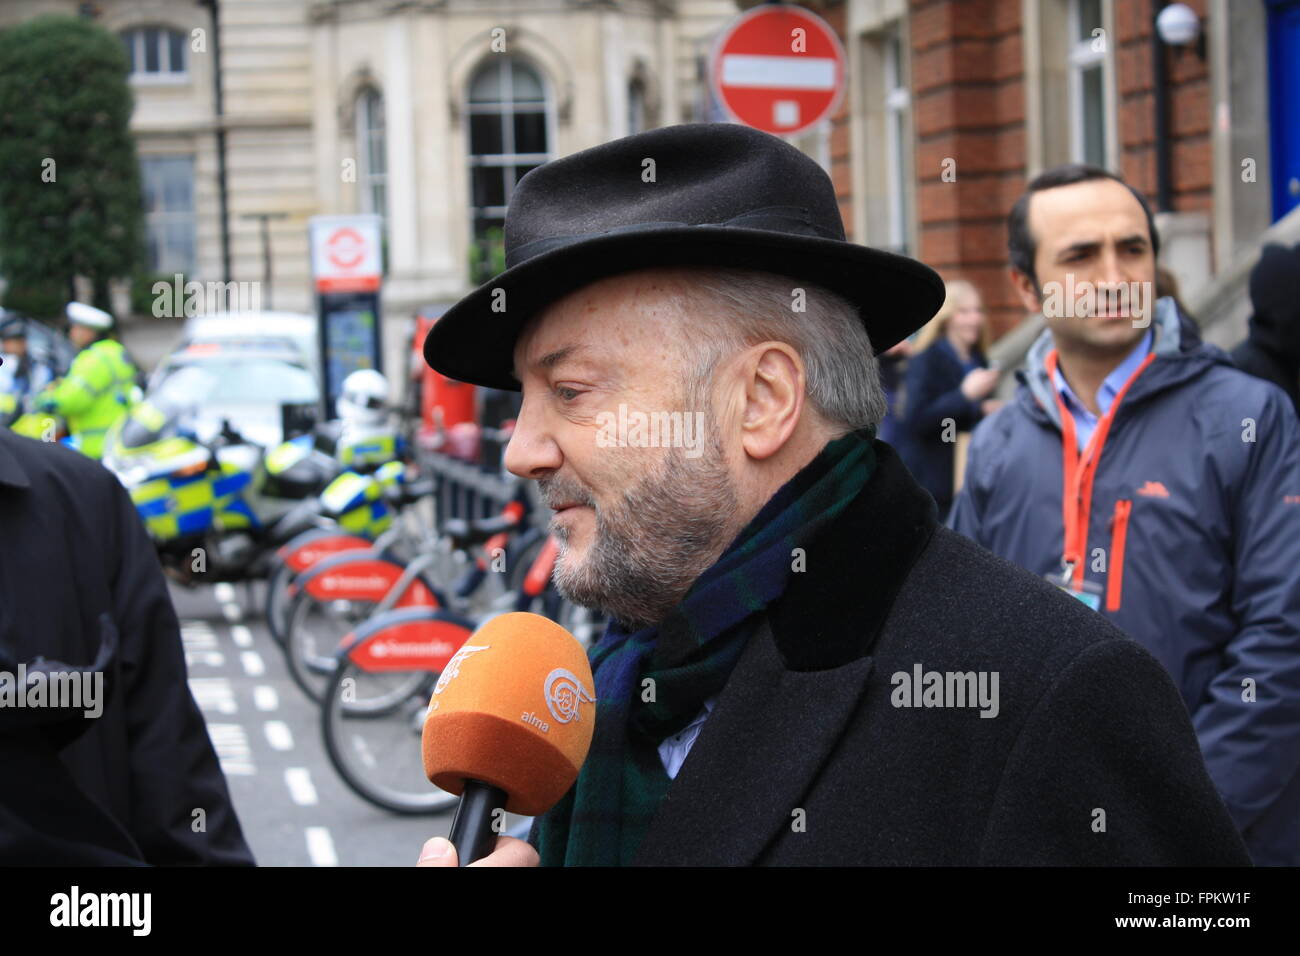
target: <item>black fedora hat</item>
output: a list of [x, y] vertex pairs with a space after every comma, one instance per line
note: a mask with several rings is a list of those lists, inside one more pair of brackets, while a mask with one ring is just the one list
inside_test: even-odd
[[664, 127], [606, 143], [542, 165], [525, 175], [515, 188], [504, 226], [506, 270], [456, 303], [435, 324], [424, 342], [424, 356], [430, 367], [454, 379], [507, 390], [521, 390], [513, 371], [513, 350], [519, 331], [531, 316], [568, 293], [600, 279], [644, 268], [689, 265], [750, 268], [821, 285], [844, 296], [857, 307], [877, 354], [889, 348], [926, 323], [942, 305], [945, 287], [935, 271], [913, 259], [847, 242], [832, 182], [816, 162], [779, 138], [739, 124], [704, 123]]

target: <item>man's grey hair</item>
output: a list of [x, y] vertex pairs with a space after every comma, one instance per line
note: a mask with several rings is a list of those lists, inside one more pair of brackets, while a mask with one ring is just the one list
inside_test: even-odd
[[[689, 267], [681, 269], [683, 279], [685, 351], [689, 364], [687, 396], [702, 402], [719, 361], [752, 345], [773, 340], [789, 343], [804, 361], [807, 400], [817, 413], [836, 431], [834, 437], [869, 426], [878, 426], [886, 414], [887, 406], [872, 345], [855, 306], [841, 296], [821, 286], [788, 277], [748, 269]], [[795, 312], [796, 290], [802, 289], [805, 312]]]

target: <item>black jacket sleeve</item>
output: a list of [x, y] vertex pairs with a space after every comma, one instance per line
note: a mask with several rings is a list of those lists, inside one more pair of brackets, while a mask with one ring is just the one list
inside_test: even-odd
[[1251, 865], [1247, 850], [1207, 772], [1185, 708], [1174, 685], [1158, 662], [1135, 642], [1117, 638], [1092, 645], [1067, 665], [1032, 709], [1019, 734], [1004, 770], [982, 845], [981, 865], [1107, 865], [1210, 866]]
[[120, 561], [111, 584], [114, 613], [121, 641], [121, 679], [127, 718], [131, 791], [130, 832], [148, 862], [155, 864], [253, 865], [253, 858], [244, 838], [202, 716], [189, 689], [179, 626], [153, 546], [125, 490], [113, 479], [114, 516]]

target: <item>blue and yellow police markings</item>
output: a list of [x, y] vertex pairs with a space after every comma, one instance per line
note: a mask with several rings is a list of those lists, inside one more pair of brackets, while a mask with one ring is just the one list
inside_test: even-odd
[[367, 436], [363, 439], [352, 441], [345, 439], [338, 450], [337, 457], [343, 467], [356, 468], [377, 465], [392, 461], [397, 458], [399, 453], [398, 438], [394, 433]]
[[[320, 495], [321, 504], [339, 523], [343, 528], [351, 532], [373, 538], [382, 533], [392, 524], [392, 512], [383, 497], [386, 488], [396, 479], [390, 476], [401, 473], [403, 466], [398, 462], [390, 462], [372, 476], [364, 476], [354, 472], [346, 472], [334, 480]], [[389, 469], [389, 465], [396, 465], [396, 473]]]
[[221, 476], [215, 477], [204, 471], [184, 475], [174, 474], [148, 481], [132, 489], [131, 496], [151, 535], [158, 540], [165, 541], [178, 537], [201, 533], [216, 525], [224, 529], [259, 526], [258, 519], [239, 495], [250, 482], [252, 477], [248, 472], [223, 462]]

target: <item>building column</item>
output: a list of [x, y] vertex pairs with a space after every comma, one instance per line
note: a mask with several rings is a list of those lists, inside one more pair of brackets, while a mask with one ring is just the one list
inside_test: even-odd
[[383, 91], [384, 99], [387, 160], [387, 194], [389, 233], [390, 272], [398, 276], [415, 270], [418, 258], [418, 225], [416, 215], [415, 146], [410, 47], [414, 31], [410, 15], [393, 16], [387, 23], [385, 45], [387, 82]]

